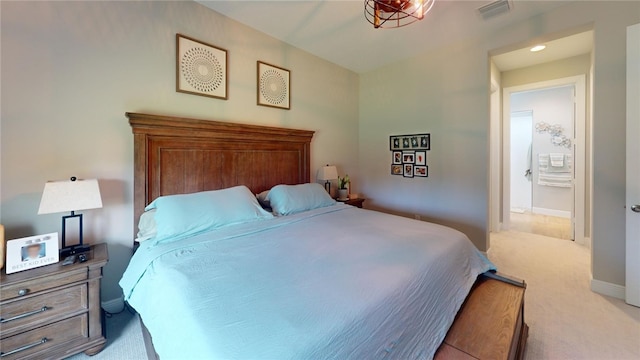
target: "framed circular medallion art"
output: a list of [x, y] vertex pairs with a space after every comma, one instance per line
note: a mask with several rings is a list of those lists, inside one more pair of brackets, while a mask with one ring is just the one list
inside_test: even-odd
[[290, 80], [290, 71], [286, 69], [258, 61], [257, 64], [257, 104], [259, 105], [290, 110], [290, 93], [291, 89]]
[[222, 99], [228, 99], [227, 91], [228, 87], [227, 76], [228, 71], [227, 64], [227, 51], [217, 47], [180, 34], [176, 34], [176, 91], [186, 93]]

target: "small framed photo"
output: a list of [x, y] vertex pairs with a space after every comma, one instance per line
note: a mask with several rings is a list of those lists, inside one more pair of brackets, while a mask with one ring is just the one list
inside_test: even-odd
[[394, 175], [403, 175], [403, 165], [401, 164], [397, 165], [391, 165], [391, 174]]
[[430, 134], [420, 134], [419, 136], [418, 134], [419, 142], [419, 148], [422, 149], [426, 150], [430, 150]]
[[407, 149], [411, 148], [411, 144], [410, 137], [404, 136], [406, 137], [402, 137], [402, 147], [403, 149]]
[[407, 164], [414, 164], [415, 162], [415, 152], [406, 152], [406, 151], [402, 153], [402, 163]]
[[414, 175], [417, 177], [428, 177], [428, 166], [416, 166], [418, 165], [414, 166]]
[[227, 100], [228, 74], [227, 59], [228, 55], [226, 50], [180, 34], [176, 34], [176, 91], [179, 92]]
[[7, 241], [7, 245], [6, 252], [7, 256], [6, 267], [6, 273], [9, 274], [59, 262], [58, 233], [47, 234], [34, 236], [11, 240]]
[[415, 154], [415, 165], [420, 165], [425, 166], [426, 164], [426, 151], [416, 151]]
[[290, 96], [291, 92], [290, 77], [290, 71], [286, 69], [262, 62], [258, 61], [257, 64], [257, 105], [272, 107], [289, 110], [290, 108]]
[[401, 149], [401, 138], [398, 136], [390, 136], [390, 150], [392, 151]]
[[403, 170], [404, 168], [403, 176], [406, 177], [410, 178], [414, 177], [414, 173], [413, 171], [414, 165], [412, 164], [403, 164]]
[[400, 151], [393, 151], [393, 156], [392, 163], [395, 164], [401, 164], [403, 163], [402, 158], [402, 152]]

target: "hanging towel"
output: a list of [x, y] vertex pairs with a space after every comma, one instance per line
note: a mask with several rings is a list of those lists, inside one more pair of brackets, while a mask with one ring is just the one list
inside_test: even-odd
[[567, 173], [543, 173], [541, 172], [538, 177], [538, 184], [544, 186], [557, 187], [570, 188], [572, 185], [572, 178], [571, 174]]
[[564, 154], [558, 153], [552, 153], [550, 154], [549, 155], [551, 167], [564, 167]]
[[564, 158], [563, 166], [559, 167], [549, 166], [546, 171], [550, 173], [573, 173], [572, 160], [572, 155], [570, 154], [566, 154], [565, 153]]
[[549, 154], [538, 154], [538, 167], [540, 171], [547, 171], [547, 170], [549, 166]]
[[[538, 169], [539, 171], [537, 181], [538, 185], [544, 186], [570, 188], [572, 185], [573, 177], [571, 165], [571, 155], [557, 154], [538, 154]], [[551, 157], [554, 155], [560, 155], [562, 158], [562, 166], [553, 167]]]

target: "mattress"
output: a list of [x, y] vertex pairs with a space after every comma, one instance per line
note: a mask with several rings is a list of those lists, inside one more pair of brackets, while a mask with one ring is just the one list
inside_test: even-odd
[[120, 282], [127, 302], [137, 310], [152, 336], [155, 349], [162, 359], [431, 359], [441, 343], [478, 275], [495, 268], [471, 243], [465, 235], [451, 228], [343, 205], [338, 205], [289, 216], [227, 227], [178, 241], [158, 244], [144, 241], [133, 257]]

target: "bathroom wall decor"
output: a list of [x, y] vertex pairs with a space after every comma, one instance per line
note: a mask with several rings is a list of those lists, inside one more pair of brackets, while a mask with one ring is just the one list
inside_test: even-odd
[[563, 133], [563, 129], [560, 125], [556, 124], [550, 124], [543, 122], [537, 122], [535, 126], [536, 131], [541, 134], [545, 133], [549, 133], [551, 138], [550, 139], [551, 143], [557, 146], [564, 147], [570, 149], [572, 145], [571, 139], [567, 138]]

